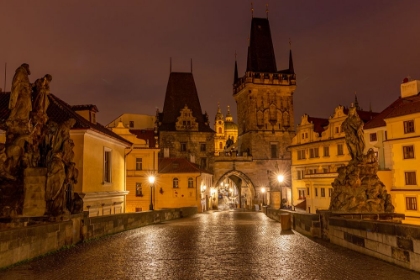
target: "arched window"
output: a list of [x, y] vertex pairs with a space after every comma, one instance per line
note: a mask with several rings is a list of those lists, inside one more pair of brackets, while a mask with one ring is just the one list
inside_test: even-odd
[[194, 188], [193, 179], [194, 178], [188, 178], [188, 188]]
[[220, 126], [219, 128], [219, 134], [223, 133], [222, 132], [222, 128]]
[[173, 188], [179, 188], [179, 183], [178, 178], [174, 178], [173, 181]]

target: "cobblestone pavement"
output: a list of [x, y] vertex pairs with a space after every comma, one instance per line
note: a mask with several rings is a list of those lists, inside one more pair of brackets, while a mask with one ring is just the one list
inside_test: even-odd
[[0, 279], [113, 279], [338, 279], [405, 279], [420, 279], [420, 274], [325, 242], [308, 238], [296, 232], [281, 233], [280, 224], [257, 212], [239, 212], [225, 211], [198, 214], [191, 218], [182, 219], [144, 227], [89, 242], [15, 266], [7, 270], [0, 271]]

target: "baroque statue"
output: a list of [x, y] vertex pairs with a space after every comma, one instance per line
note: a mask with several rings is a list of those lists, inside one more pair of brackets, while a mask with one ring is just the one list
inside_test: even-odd
[[342, 124], [342, 129], [345, 133], [345, 138], [348, 149], [352, 159], [347, 166], [338, 167], [338, 175], [332, 184], [333, 189], [331, 197], [330, 210], [336, 212], [367, 213], [394, 213], [394, 207], [392, 203], [390, 194], [388, 194], [385, 186], [377, 176], [378, 166], [377, 156], [371, 148], [364, 154], [365, 145], [363, 133], [363, 122], [358, 115], [355, 107], [351, 106], [349, 110], [348, 116]]
[[[50, 103], [50, 83], [53, 77], [48, 74], [31, 84], [29, 80], [30, 71], [28, 64], [24, 63], [16, 70], [12, 83], [8, 107], [10, 113], [6, 120], [0, 121], [0, 127], [6, 131], [6, 143], [0, 143], [0, 217], [12, 217], [24, 215], [26, 205], [37, 205], [35, 212], [39, 213], [41, 205], [45, 205], [42, 214], [55, 220], [63, 219], [71, 213], [80, 213], [83, 209], [83, 201], [79, 195], [74, 192], [74, 186], [77, 182], [78, 171], [74, 162], [74, 143], [70, 136], [70, 131], [76, 121], [71, 118], [58, 123], [48, 119], [47, 114]], [[45, 201], [42, 203], [30, 201], [36, 198]], [[33, 213], [30, 208], [26, 213]]]

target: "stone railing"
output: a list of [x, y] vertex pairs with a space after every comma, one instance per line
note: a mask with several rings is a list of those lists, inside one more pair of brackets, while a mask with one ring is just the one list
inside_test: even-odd
[[87, 212], [80, 214], [72, 215], [70, 221], [56, 222], [52, 223], [40, 218], [20, 218], [8, 221], [1, 221], [0, 236], [0, 269], [22, 261], [37, 257], [52, 252], [56, 251], [64, 247], [74, 245], [80, 242], [95, 238], [99, 238], [108, 235], [152, 224], [179, 218], [192, 216], [197, 213], [197, 207], [185, 207], [183, 208], [170, 209], [133, 213], [129, 213], [112, 215], [95, 217], [89, 217]]
[[298, 232], [308, 236], [321, 238], [346, 248], [410, 269], [420, 272], [420, 226], [405, 224], [401, 223], [404, 218], [404, 214], [376, 213], [335, 213], [328, 211], [320, 211], [316, 214], [312, 214], [267, 208], [267, 216], [275, 220], [280, 221], [280, 216], [285, 213], [289, 213], [292, 221], [292, 228]]

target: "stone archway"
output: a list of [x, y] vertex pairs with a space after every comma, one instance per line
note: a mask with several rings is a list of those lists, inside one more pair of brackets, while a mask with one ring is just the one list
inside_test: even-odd
[[215, 205], [218, 205], [218, 208], [222, 210], [225, 209], [240, 208], [251, 209], [253, 205], [253, 201], [256, 194], [256, 190], [254, 184], [249, 177], [240, 171], [236, 170], [230, 170], [222, 175], [218, 178], [214, 187], [215, 191], [215, 195], [214, 198], [216, 198]]

